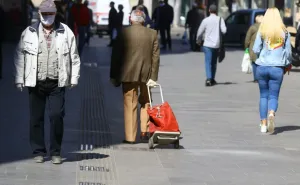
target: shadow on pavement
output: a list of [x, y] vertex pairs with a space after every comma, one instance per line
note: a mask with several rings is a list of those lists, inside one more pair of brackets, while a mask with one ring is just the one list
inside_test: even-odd
[[85, 160], [102, 159], [104, 159], [110, 157], [109, 155], [101, 154], [95, 152], [91, 152], [89, 153], [73, 153], [69, 155], [68, 156], [63, 162], [65, 163], [72, 162], [77, 162]]
[[289, 71], [294, 72], [300, 72], [300, 68], [293, 68]]
[[218, 82], [217, 85], [235, 85], [239, 83], [233, 82]]
[[300, 126], [284, 126], [280, 127], [276, 127], [275, 130], [275, 132], [271, 135], [276, 135], [281, 133], [291, 131], [300, 130]]

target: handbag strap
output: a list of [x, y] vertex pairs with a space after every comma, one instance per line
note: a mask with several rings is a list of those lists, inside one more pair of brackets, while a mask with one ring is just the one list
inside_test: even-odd
[[219, 32], [220, 42], [220, 46], [222, 44], [223, 40], [223, 38], [221, 30], [221, 18], [220, 16], [219, 23]]

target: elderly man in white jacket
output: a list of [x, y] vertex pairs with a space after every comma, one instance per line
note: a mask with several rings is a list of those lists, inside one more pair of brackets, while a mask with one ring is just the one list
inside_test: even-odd
[[40, 21], [26, 28], [22, 33], [19, 44], [17, 48], [15, 59], [15, 83], [17, 88], [22, 91], [24, 87], [28, 87], [30, 106], [30, 142], [36, 162], [40, 163], [44, 162], [47, 151], [44, 140], [44, 119], [46, 100], [48, 101], [49, 107], [49, 114], [51, 126], [50, 131], [50, 147], [49, 151], [53, 164], [59, 164], [62, 162], [61, 155], [61, 149], [64, 126], [63, 122], [64, 112], [65, 87], [73, 87], [77, 85], [80, 74], [80, 60], [77, 49], [75, 36], [68, 26], [59, 22], [55, 22], [55, 17], [57, 10], [53, 0], [44, 0], [39, 7]]

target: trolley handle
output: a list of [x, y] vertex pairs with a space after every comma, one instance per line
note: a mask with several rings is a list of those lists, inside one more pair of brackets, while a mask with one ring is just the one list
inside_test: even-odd
[[[150, 107], [152, 110], [153, 105], [152, 107], [152, 101], [150, 100], [152, 100], [150, 91], [150, 87], [151, 86], [147, 85], [148, 95], [149, 97]], [[157, 83], [154, 87], [153, 85], [154, 89], [155, 87], [159, 87], [160, 88], [160, 92], [161, 98], [162, 103], [164, 103], [164, 101], [162, 89], [161, 85]]]

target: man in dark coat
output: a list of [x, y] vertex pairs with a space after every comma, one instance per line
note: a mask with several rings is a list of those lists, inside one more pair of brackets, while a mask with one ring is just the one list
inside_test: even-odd
[[161, 41], [163, 46], [162, 49], [167, 49], [167, 43], [169, 48], [171, 51], [172, 46], [171, 41], [171, 25], [173, 21], [174, 16], [174, 12], [173, 7], [172, 7], [168, 4], [168, 0], [160, 0], [160, 6], [155, 9], [152, 17], [155, 22], [155, 25], [156, 29], [160, 31]]
[[133, 5], [132, 11], [137, 9], [138, 6], [142, 6], [143, 8], [143, 10], [141, 10], [145, 13], [146, 17], [150, 17], [149, 16], [148, 10], [146, 6], [144, 6], [144, 0], [139, 0], [138, 3], [138, 5], [134, 6]]
[[185, 28], [189, 28], [189, 36], [191, 49], [192, 51], [196, 51], [200, 49], [196, 43], [197, 37], [196, 39], [198, 29], [201, 23], [205, 17], [205, 12], [197, 6], [199, 5], [195, 3], [193, 4], [193, 8], [188, 12], [187, 17]]
[[114, 6], [115, 4], [114, 2], [110, 2], [110, 6], [111, 8], [109, 12], [109, 22], [108, 26], [110, 37], [111, 41], [110, 39], [110, 44], [107, 46], [110, 47], [112, 46], [113, 38], [113, 30], [117, 28], [117, 11]]

